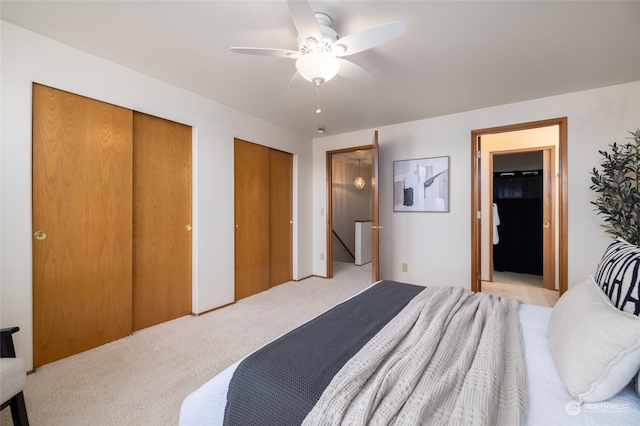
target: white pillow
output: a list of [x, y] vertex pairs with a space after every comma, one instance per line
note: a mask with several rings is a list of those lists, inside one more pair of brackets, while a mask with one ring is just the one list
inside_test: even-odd
[[615, 395], [631, 381], [640, 368], [640, 317], [618, 310], [590, 277], [586, 281], [570, 288], [557, 302], [551, 314], [549, 325], [549, 334], [550, 346], [563, 383], [569, 392], [579, 403], [604, 401]]

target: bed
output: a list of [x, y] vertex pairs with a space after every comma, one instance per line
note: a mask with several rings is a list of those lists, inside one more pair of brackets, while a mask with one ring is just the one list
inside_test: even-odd
[[[640, 324], [638, 317], [623, 313], [624, 326], [633, 330], [622, 339], [615, 332], [613, 338], [623, 342], [604, 341], [589, 329], [585, 336], [581, 334], [590, 321], [597, 327], [611, 314], [618, 320], [620, 311], [600, 302], [597, 285], [590, 279], [566, 293], [554, 309], [518, 303], [495, 296], [451, 287], [424, 287], [390, 281], [381, 281], [230, 366], [187, 397], [181, 406], [180, 425], [395, 424], [424, 424], [583, 425], [640, 425], [640, 400], [633, 378], [640, 367]], [[590, 351], [600, 344], [606, 346], [608, 358], [592, 362], [602, 351], [590, 358]], [[430, 358], [415, 372], [414, 364], [421, 362], [423, 352]]]

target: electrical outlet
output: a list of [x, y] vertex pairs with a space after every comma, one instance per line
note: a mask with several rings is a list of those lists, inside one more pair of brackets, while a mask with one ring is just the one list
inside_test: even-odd
[[406, 263], [402, 263], [401, 269], [402, 267], [402, 272], [408, 272], [408, 264]]
[[320, 256], [320, 260], [325, 260], [325, 256], [324, 253], [321, 253]]

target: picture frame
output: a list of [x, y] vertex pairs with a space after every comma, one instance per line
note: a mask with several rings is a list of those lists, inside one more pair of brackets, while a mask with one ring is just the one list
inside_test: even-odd
[[394, 193], [393, 201], [394, 207], [394, 212], [449, 212], [449, 156], [435, 157], [394, 161], [393, 165]]

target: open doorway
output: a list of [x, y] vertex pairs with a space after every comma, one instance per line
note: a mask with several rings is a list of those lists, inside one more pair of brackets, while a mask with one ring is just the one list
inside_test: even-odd
[[[543, 206], [536, 224], [536, 232], [541, 231], [544, 237], [553, 236], [552, 243], [547, 242], [547, 250], [542, 254], [542, 268], [546, 271], [544, 288], [558, 288], [560, 295], [567, 289], [567, 193], [566, 180], [567, 172], [566, 143], [567, 127], [566, 118], [561, 118], [515, 125], [472, 131], [473, 160], [472, 165], [472, 284], [473, 291], [481, 291], [483, 282], [492, 282], [494, 278], [494, 252], [493, 248], [495, 224], [493, 205], [493, 172], [496, 158], [499, 162], [499, 156], [525, 152], [542, 152], [542, 167], [539, 171], [547, 170], [547, 180], [543, 179], [542, 187], [543, 197], [540, 201]], [[554, 195], [544, 203], [544, 197]], [[550, 250], [548, 244], [553, 244]]]
[[[544, 258], [553, 257], [554, 245], [545, 250], [544, 228], [539, 225], [544, 222], [544, 203], [547, 199], [553, 202], [553, 194], [545, 194], [544, 179], [551, 179], [551, 170], [545, 169], [543, 150], [525, 150], [505, 153], [500, 152], [492, 153], [490, 164], [492, 213], [490, 271], [489, 280], [494, 283], [514, 284], [544, 288]], [[555, 279], [549, 277], [548, 281], [555, 291]], [[554, 244], [555, 232], [551, 237], [549, 243]]]
[[327, 277], [331, 278], [337, 262], [354, 264], [358, 266], [368, 265], [372, 262], [373, 250], [373, 243], [371, 237], [371, 227], [373, 222], [372, 201], [373, 193], [372, 189], [373, 163], [371, 146], [366, 146], [327, 152], [328, 182], [328, 201], [327, 213], [329, 217], [327, 234]]

